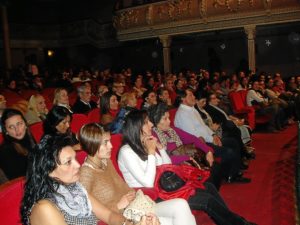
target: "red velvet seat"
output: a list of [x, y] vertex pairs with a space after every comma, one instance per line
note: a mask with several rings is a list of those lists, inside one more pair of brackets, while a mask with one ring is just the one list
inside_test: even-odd
[[31, 125], [30, 126], [29, 128], [36, 142], [38, 143], [43, 135], [44, 131], [43, 130], [43, 122], [37, 122], [39, 123], [35, 123]]
[[77, 93], [74, 91], [70, 93], [69, 93], [68, 97], [69, 95], [69, 104], [70, 106], [74, 105], [74, 104], [76, 101], [77, 97]]
[[32, 95], [38, 94], [38, 91], [30, 89], [25, 89], [27, 90], [22, 90], [22, 97], [23, 97], [27, 100], [29, 100]]
[[3, 143], [4, 139], [3, 135], [4, 134], [0, 133], [0, 145]]
[[88, 113], [87, 117], [88, 115], [88, 119], [90, 123], [96, 122], [94, 123], [100, 123], [100, 109], [98, 108], [96, 108], [92, 110]]
[[76, 134], [77, 134], [80, 129], [83, 125], [88, 123], [89, 121], [87, 116], [83, 114], [73, 114], [72, 119], [70, 126], [72, 132]]
[[174, 122], [176, 113], [177, 112], [177, 108], [173, 108], [175, 109], [170, 109], [169, 112], [170, 126], [174, 126]]
[[142, 98], [138, 98], [137, 100], [137, 104], [136, 108], [139, 109], [141, 109], [143, 103], [143, 99]]
[[255, 127], [255, 110], [253, 107], [249, 106], [247, 106], [246, 102], [247, 90], [242, 90], [240, 91], [234, 92], [236, 91], [230, 92], [228, 96], [231, 103], [232, 108], [234, 113], [239, 116], [243, 117], [248, 123], [251, 128], [254, 129]]
[[246, 100], [247, 96], [248, 90], [241, 90], [241, 91], [229, 93], [229, 99], [231, 100], [232, 106], [234, 113], [239, 114], [244, 114], [245, 116], [245, 118], [251, 128], [254, 129], [256, 125], [256, 124], [260, 124], [268, 122], [270, 118], [270, 116], [266, 116], [256, 115], [254, 107], [250, 106], [247, 106]]
[[85, 151], [81, 150], [77, 151], [76, 152], [76, 158], [77, 160], [80, 164], [81, 166], [83, 164], [86, 157], [87, 157], [87, 153]]
[[46, 88], [40, 93], [44, 96], [47, 96], [51, 102], [53, 102], [54, 96], [54, 92], [56, 88]]
[[20, 177], [22, 178], [17, 178], [4, 184], [0, 186], [0, 217], [1, 225], [17, 225], [21, 224], [20, 219], [20, 207], [23, 194], [24, 178], [25, 177]]

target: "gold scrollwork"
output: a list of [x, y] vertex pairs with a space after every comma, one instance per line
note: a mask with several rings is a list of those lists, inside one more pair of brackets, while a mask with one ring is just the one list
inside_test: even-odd
[[140, 13], [136, 10], [127, 10], [129, 11], [125, 11], [114, 17], [114, 23], [113, 21], [114, 27], [119, 28], [128, 28], [128, 27], [133, 25], [138, 24], [138, 13]]
[[[249, 6], [253, 7], [254, 3], [254, 0], [235, 0], [237, 1], [233, 0], [214, 0], [213, 3], [212, 2], [214, 8], [222, 7], [226, 7], [228, 11], [235, 12], [239, 11], [240, 8], [243, 1], [248, 2], [249, 4]], [[232, 2], [235, 2], [235, 7], [232, 6]], [[265, 0], [268, 1], [270, 0]]]
[[161, 20], [164, 16], [165, 15], [169, 17], [170, 19], [175, 20], [179, 18], [184, 16], [191, 15], [191, 6], [192, 0], [174, 0], [170, 1], [166, 4], [164, 4], [158, 7], [158, 15]]

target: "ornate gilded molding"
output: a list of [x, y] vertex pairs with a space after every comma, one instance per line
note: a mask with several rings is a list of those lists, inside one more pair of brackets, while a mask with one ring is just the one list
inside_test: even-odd
[[[276, 23], [282, 23], [294, 21], [300, 21], [300, 1], [298, 0], [211, 0], [172, 0], [154, 4], [149, 11], [149, 5], [144, 7], [148, 13], [133, 13], [129, 14], [124, 10], [116, 12], [115, 21], [118, 39], [122, 41], [146, 38], [156, 37], [160, 35], [174, 35], [186, 33], [206, 31], [218, 29], [227, 29], [241, 27], [252, 24], [257, 25], [262, 25]], [[127, 11], [142, 11], [142, 5], [136, 9], [132, 8]], [[128, 23], [120, 23], [120, 14], [124, 15], [122, 20]], [[127, 22], [137, 20], [138, 22]]]
[[[242, 0], [233, 1], [231, 0], [214, 0], [213, 3], [213, 7], [215, 8], [222, 7], [226, 8], [229, 12], [238, 12], [241, 8], [243, 2], [244, 4], [244, 1]], [[253, 7], [254, 5], [254, 0], [246, 0], [246, 5], [247, 3], [249, 7]]]

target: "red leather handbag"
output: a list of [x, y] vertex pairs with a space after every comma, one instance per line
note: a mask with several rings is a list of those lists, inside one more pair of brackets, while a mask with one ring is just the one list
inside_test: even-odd
[[[164, 165], [158, 166], [156, 172], [156, 176], [154, 184], [154, 188], [156, 189], [158, 193], [158, 197], [164, 200], [166, 200], [176, 198], [183, 198], [187, 200], [191, 196], [195, 194], [195, 190], [198, 188], [202, 188], [203, 190], [204, 186], [203, 183], [207, 180], [210, 174], [210, 172], [206, 170], [202, 170], [188, 165], [178, 165], [166, 164]], [[185, 183], [185, 185], [184, 185], [178, 189], [173, 191], [168, 191], [161, 187], [161, 180], [160, 180], [162, 175], [165, 171], [176, 173], [176, 175], [182, 179]]]

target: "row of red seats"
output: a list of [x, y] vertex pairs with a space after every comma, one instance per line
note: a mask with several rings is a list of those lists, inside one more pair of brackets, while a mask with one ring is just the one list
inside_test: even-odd
[[247, 103], [247, 99], [246, 101], [248, 90], [241, 90], [239, 91], [234, 91], [229, 93], [229, 100], [230, 100], [233, 111], [236, 115], [243, 117], [248, 123], [252, 130], [255, 128], [256, 124], [262, 124], [266, 123], [272, 118], [268, 115], [256, 115], [255, 110], [253, 106], [248, 106]]
[[[23, 193], [24, 179], [22, 176], [22, 178], [18, 178], [5, 184], [0, 187], [0, 212], [1, 224], [5, 225], [16, 224], [21, 224], [20, 221], [19, 208]], [[90, 115], [74, 114], [73, 119], [71, 123], [71, 130], [76, 134], [82, 126], [87, 123], [92, 122], [96, 122], [100, 121], [99, 109], [95, 109]], [[122, 135], [116, 134], [111, 136], [111, 140], [113, 148], [111, 158], [112, 162], [120, 176], [123, 177], [119, 169], [117, 161], [118, 152], [121, 146], [122, 140]], [[42, 122], [30, 126], [30, 129], [36, 141], [39, 141], [43, 133]], [[151, 188], [143, 188], [144, 193], [145, 193], [155, 200], [158, 196], [155, 190]], [[83, 150], [76, 152], [76, 157], [79, 163], [82, 164], [87, 155]], [[201, 221], [203, 218], [207, 219], [208, 217], [206, 214], [200, 211], [193, 211], [197, 221]], [[173, 123], [176, 111], [176, 109], [170, 110], [170, 117], [173, 125]], [[98, 225], [105, 225], [102, 221]], [[95, 117], [99, 115], [99, 119]]]

